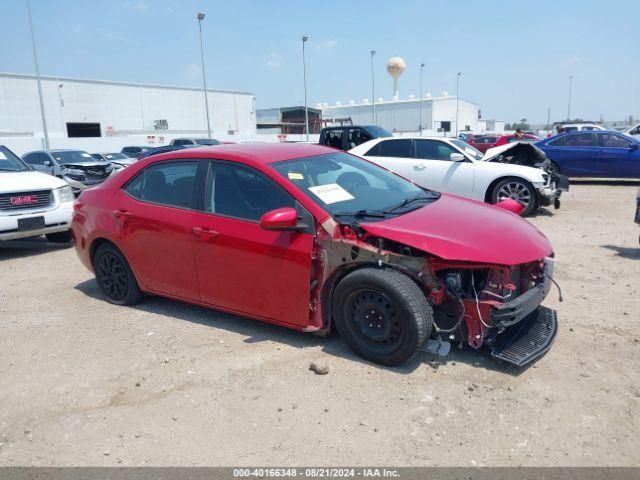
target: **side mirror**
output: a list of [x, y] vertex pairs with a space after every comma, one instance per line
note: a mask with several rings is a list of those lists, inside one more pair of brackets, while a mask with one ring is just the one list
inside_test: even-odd
[[277, 209], [264, 213], [259, 221], [261, 228], [268, 230], [295, 230], [298, 225], [298, 215], [295, 209], [288, 207]]
[[44, 166], [51, 167], [54, 165], [52, 161], [50, 160], [45, 160], [43, 164]]
[[461, 162], [465, 161], [465, 157], [463, 154], [459, 153], [453, 153], [451, 154], [450, 155], [450, 160], [454, 162]]
[[637, 150], [639, 148], [639, 144], [637, 143], [632, 143], [631, 145], [630, 143], [629, 149], [632, 150]]

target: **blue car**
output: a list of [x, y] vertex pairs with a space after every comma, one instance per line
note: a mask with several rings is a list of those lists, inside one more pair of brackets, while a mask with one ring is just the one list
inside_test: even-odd
[[542, 149], [551, 162], [551, 168], [557, 172], [570, 177], [605, 178], [640, 178], [640, 140], [612, 131], [593, 131], [577, 131], [565, 133], [537, 142], [537, 146]]

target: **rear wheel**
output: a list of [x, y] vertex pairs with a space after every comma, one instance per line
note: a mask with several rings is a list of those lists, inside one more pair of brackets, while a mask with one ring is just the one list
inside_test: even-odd
[[48, 241], [54, 243], [65, 243], [70, 242], [72, 238], [70, 229], [66, 231], [44, 234]]
[[530, 183], [522, 179], [513, 177], [504, 179], [500, 181], [493, 187], [491, 199], [494, 204], [507, 199], [513, 199], [522, 205], [525, 209], [521, 212], [521, 216], [529, 216], [534, 210], [537, 203], [537, 193]]
[[433, 321], [433, 311], [424, 294], [416, 284], [407, 276], [394, 270], [363, 268], [348, 275], [336, 286], [333, 297], [332, 310], [336, 326], [340, 334], [351, 348], [360, 356], [368, 360], [385, 365], [398, 365], [408, 361], [416, 355], [430, 334]]
[[93, 258], [93, 265], [97, 281], [108, 302], [118, 305], [133, 305], [140, 302], [144, 296], [124, 255], [113, 245], [108, 243], [104, 243], [97, 248]]

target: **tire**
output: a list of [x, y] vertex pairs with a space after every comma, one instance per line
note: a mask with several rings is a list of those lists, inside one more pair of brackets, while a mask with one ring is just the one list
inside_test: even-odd
[[547, 168], [547, 171], [549, 174], [554, 173], [559, 174], [561, 173], [558, 164], [551, 160]]
[[537, 193], [533, 186], [527, 181], [523, 179], [514, 177], [510, 177], [500, 180], [493, 188], [491, 194], [491, 203], [495, 204], [505, 199], [510, 198], [516, 201], [526, 208], [519, 214], [524, 217], [530, 215], [535, 209], [537, 205]]
[[53, 243], [66, 243], [70, 242], [72, 238], [70, 229], [66, 231], [45, 234], [47, 241]]
[[139, 303], [144, 297], [129, 265], [123, 254], [113, 245], [109, 243], [103, 243], [96, 250], [93, 257], [93, 265], [97, 282], [107, 301], [113, 304], [120, 305], [133, 305]]
[[341, 336], [355, 353], [367, 360], [380, 364], [391, 366], [400, 365], [414, 358], [430, 335], [433, 322], [433, 310], [426, 297], [417, 285], [407, 276], [394, 270], [384, 269], [362, 268], [348, 275], [338, 283], [333, 293], [332, 312], [336, 327]]

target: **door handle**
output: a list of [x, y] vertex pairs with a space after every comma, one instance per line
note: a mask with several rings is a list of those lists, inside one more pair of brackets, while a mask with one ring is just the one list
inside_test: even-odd
[[602, 151], [597, 151], [596, 153], [598, 154], [596, 155], [600, 155], [604, 154], [604, 151], [600, 150]]
[[192, 231], [194, 235], [198, 238], [203, 241], [208, 241], [217, 236], [219, 232], [203, 227], [193, 227]]
[[422, 170], [426, 169], [426, 166], [423, 164], [414, 164], [413, 167], [416, 170]]
[[122, 228], [126, 225], [127, 221], [131, 218], [132, 214], [130, 212], [123, 210], [116, 210], [112, 212], [113, 216], [117, 219], [119, 223], [121, 228]]

